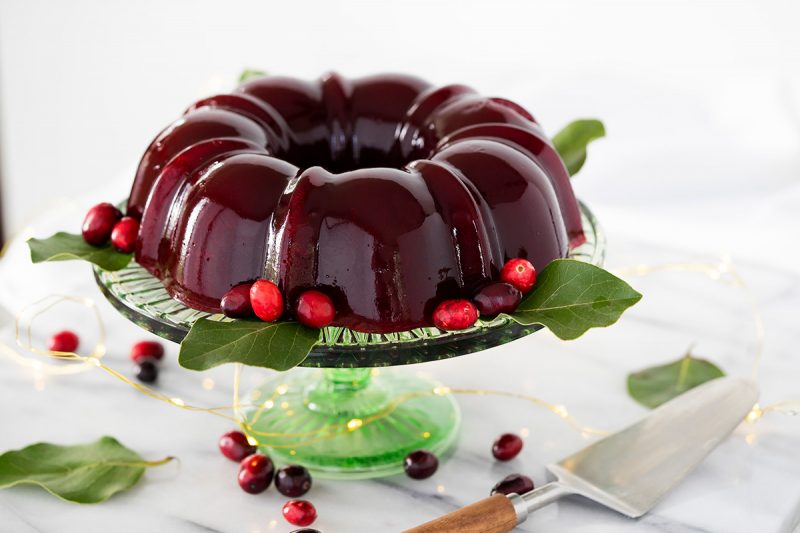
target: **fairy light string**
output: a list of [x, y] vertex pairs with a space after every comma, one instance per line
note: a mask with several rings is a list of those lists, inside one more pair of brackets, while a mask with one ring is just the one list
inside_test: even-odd
[[[106, 352], [106, 339], [105, 326], [94, 302], [88, 298], [66, 295], [53, 295], [34, 302], [17, 314], [15, 321], [15, 338], [17, 346], [31, 353], [81, 364], [71, 365], [46, 364], [39, 360], [23, 356], [7, 345], [0, 343], [0, 352], [32, 370], [37, 379], [50, 374], [67, 374], [82, 370], [87, 366], [98, 368], [149, 397], [184, 410], [208, 413], [228, 420], [241, 426], [255, 445], [264, 439], [270, 447], [292, 449], [315, 444], [347, 432], [357, 431], [390, 415], [402, 404], [423, 397], [451, 395], [464, 395], [507, 398], [527, 402], [556, 416], [586, 438], [605, 436], [607, 431], [582, 424], [569, 411], [565, 405], [553, 404], [533, 395], [506, 391], [438, 386], [430, 389], [405, 393], [393, 398], [379, 411], [367, 417], [357, 418], [303, 432], [291, 433], [263, 431], [255, 427], [264, 411], [279, 405], [279, 398], [289, 391], [287, 383], [277, 386], [267, 399], [254, 398], [243, 404], [240, 395], [243, 365], [234, 364], [233, 389], [233, 405], [209, 407], [193, 405], [176, 396], [172, 396], [137, 382], [108, 366], [101, 360]], [[92, 311], [97, 327], [97, 341], [88, 356], [72, 352], [56, 352], [35, 347], [32, 332], [34, 320], [63, 302], [81, 305]], [[764, 351], [765, 333], [763, 317], [755, 297], [729, 259], [725, 257], [718, 263], [667, 263], [652, 265], [640, 265], [619, 269], [615, 273], [623, 277], [641, 277], [660, 272], [675, 271], [703, 274], [712, 280], [742, 290], [749, 306], [755, 331], [755, 344], [751, 376], [757, 381]], [[756, 405], [746, 418], [747, 422], [755, 422], [769, 413], [800, 415], [800, 400], [785, 400], [763, 407]], [[246, 418], [243, 413], [252, 410]]]

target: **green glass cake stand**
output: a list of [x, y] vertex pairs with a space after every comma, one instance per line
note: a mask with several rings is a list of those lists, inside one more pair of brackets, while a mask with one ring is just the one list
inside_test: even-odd
[[[524, 326], [502, 317], [492, 320], [480, 320], [470, 330], [447, 332], [432, 327], [391, 334], [367, 334], [331, 326], [321, 330], [319, 343], [299, 368], [279, 373], [242, 397], [243, 406], [237, 414], [251, 430], [251, 435], [278, 464], [302, 464], [318, 476], [333, 478], [369, 478], [395, 474], [401, 471], [404, 457], [413, 450], [426, 449], [440, 456], [446, 455], [456, 442], [460, 424], [460, 410], [447, 388], [417, 373], [379, 368], [430, 362], [475, 352], [512, 341], [540, 329], [538, 325]], [[170, 297], [160, 282], [135, 262], [124, 269], [112, 273], [95, 267], [95, 278], [104, 295], [122, 314], [143, 328], [171, 341], [181, 342], [196, 319], [229, 320], [221, 315], [213, 315], [188, 308]], [[604, 259], [605, 239], [592, 213], [582, 204], [581, 209], [587, 242], [571, 251], [570, 258], [601, 265]]]

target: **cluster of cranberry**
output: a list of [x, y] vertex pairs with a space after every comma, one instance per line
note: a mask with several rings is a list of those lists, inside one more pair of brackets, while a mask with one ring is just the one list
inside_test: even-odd
[[131, 359], [135, 365], [135, 374], [138, 380], [144, 383], [154, 383], [158, 376], [158, 363], [163, 359], [165, 351], [161, 343], [154, 341], [140, 341], [132, 346], [129, 354]]
[[238, 483], [243, 490], [251, 494], [258, 494], [265, 491], [274, 480], [276, 489], [285, 496], [293, 498], [285, 503], [282, 509], [283, 516], [290, 524], [301, 526], [311, 525], [317, 517], [317, 512], [312, 503], [306, 500], [293, 499], [305, 495], [311, 487], [312, 482], [310, 474], [307, 469], [299, 465], [288, 465], [281, 468], [276, 471], [270, 458], [257, 452], [257, 447], [250, 442], [245, 434], [239, 431], [231, 431], [224, 434], [219, 441], [219, 449], [224, 456], [240, 464], [238, 474]]
[[135, 247], [139, 229], [139, 222], [134, 218], [124, 215], [113, 205], [109, 203], [101, 203], [91, 208], [85, 216], [82, 228], [82, 235], [85, 242], [95, 246], [105, 245], [110, 239], [113, 246], [122, 253], [132, 253]]
[[[512, 313], [522, 300], [523, 295], [530, 291], [536, 280], [536, 270], [527, 259], [517, 258], [507, 262], [502, 269], [500, 282], [489, 283], [478, 290], [472, 300], [460, 299], [445, 300], [436, 307], [433, 316], [434, 323], [438, 328], [446, 330], [461, 330], [471, 327], [479, 316], [491, 317], [501, 313]], [[224, 315], [233, 318], [250, 318], [254, 316], [266, 322], [272, 322], [280, 318], [284, 311], [284, 298], [276, 284], [269, 280], [261, 279], [251, 283], [242, 283], [231, 288], [221, 299], [220, 306]], [[336, 313], [332, 300], [324, 293], [314, 290], [307, 290], [300, 295], [294, 308], [295, 316], [300, 323], [312, 328], [322, 328], [331, 324]]]
[[464, 299], [445, 300], [436, 307], [433, 316], [435, 326], [444, 330], [462, 330], [471, 327], [477, 320], [479, 316], [492, 317], [502, 313], [512, 313], [520, 303], [524, 294], [530, 291], [536, 282], [536, 271], [533, 265], [525, 259], [516, 258], [508, 261], [501, 270], [501, 281], [487, 284], [480, 288], [473, 297], [472, 301]]
[[[220, 305], [223, 314], [232, 318], [249, 318], [254, 315], [263, 321], [272, 322], [280, 318], [284, 311], [284, 298], [279, 288], [272, 281], [261, 279], [251, 283], [245, 283], [234, 286], [222, 297]], [[299, 296], [294, 309], [295, 316], [299, 322], [311, 328], [322, 328], [331, 324], [335, 315], [335, 310], [332, 300], [324, 293], [314, 290], [307, 290]]]
[[[285, 503], [282, 509], [283, 517], [291, 524], [303, 527], [311, 525], [317, 519], [317, 512], [313, 504], [306, 500], [293, 499], [305, 495], [311, 487], [311, 476], [307, 469], [299, 465], [288, 465], [276, 470], [269, 456], [258, 453], [256, 446], [250, 442], [245, 434], [239, 431], [229, 431], [219, 439], [219, 449], [224, 456], [239, 463], [238, 482], [243, 490], [251, 494], [258, 494], [264, 492], [274, 480], [276, 489], [285, 496], [293, 498]], [[414, 479], [425, 479], [433, 475], [438, 468], [438, 459], [434, 454], [426, 450], [418, 450], [408, 454], [404, 461], [404, 469], [407, 475]], [[523, 440], [515, 434], [507, 433], [497, 438], [492, 445], [492, 454], [498, 461], [509, 461], [519, 454], [523, 446]], [[512, 474], [497, 483], [490, 493], [521, 494], [533, 490], [534, 486], [530, 478], [520, 474]], [[313, 533], [317, 530], [303, 529], [292, 533]]]
[[[424, 479], [433, 475], [438, 467], [438, 460], [434, 454], [425, 450], [417, 450], [407, 455], [404, 462], [404, 469], [407, 475], [414, 479]], [[505, 433], [496, 439], [492, 446], [492, 455], [499, 461], [509, 461], [519, 454], [523, 446], [523, 440], [517, 435], [510, 433]], [[534, 489], [533, 481], [529, 477], [519, 474], [511, 474], [496, 484], [491, 491], [492, 495], [499, 493], [508, 495], [512, 493], [523, 494]]]
[[[141, 341], [134, 344], [131, 348], [129, 355], [135, 366], [134, 373], [138, 380], [145, 383], [152, 383], [156, 381], [158, 374], [158, 363], [163, 359], [165, 351], [161, 343], [154, 341]], [[48, 343], [48, 349], [53, 352], [76, 353], [80, 343], [79, 335], [69, 330], [64, 330], [56, 333], [51, 336]]]
[[[534, 489], [534, 484], [530, 477], [520, 474], [512, 474], [507, 476], [496, 484], [489, 493], [492, 495], [500, 493], [508, 495], [514, 493], [521, 495]], [[500, 436], [494, 443], [492, 449], [492, 453], [497, 460], [504, 461], [509, 461], [518, 455], [522, 449], [523, 445], [523, 441], [518, 435], [507, 433]]]

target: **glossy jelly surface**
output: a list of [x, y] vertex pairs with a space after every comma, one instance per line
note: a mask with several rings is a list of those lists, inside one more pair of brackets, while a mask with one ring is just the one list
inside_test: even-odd
[[348, 80], [332, 73], [313, 83], [284, 77], [264, 77], [244, 83], [234, 93], [210, 97], [193, 104], [180, 119], [159, 134], [141, 160], [128, 204], [128, 215], [142, 218], [136, 260], [162, 280], [172, 296], [196, 309], [218, 313], [222, 296], [233, 286], [261, 278], [273, 280], [291, 303], [305, 290], [314, 289], [331, 296], [337, 312], [334, 324], [360, 331], [384, 333], [432, 325], [432, 309], [444, 299], [469, 297], [479, 286], [499, 279], [499, 271], [509, 258], [525, 257], [539, 270], [583, 241], [580, 214], [564, 165], [528, 111], [505, 99], [483, 97], [461, 84], [436, 89], [416, 77], [392, 74]]

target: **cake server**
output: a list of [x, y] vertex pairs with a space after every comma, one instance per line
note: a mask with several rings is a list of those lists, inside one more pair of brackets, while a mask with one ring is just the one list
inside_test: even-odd
[[527, 518], [528, 514], [567, 495], [581, 495], [630, 517], [638, 517], [649, 511], [665, 493], [678, 483], [742, 422], [757, 401], [758, 391], [754, 382], [740, 378], [726, 377], [713, 380], [695, 388], [662, 405], [638, 422], [600, 440], [547, 468], [555, 480], [526, 494], [495, 495], [410, 530], [405, 533], [502, 533], [510, 531]]

